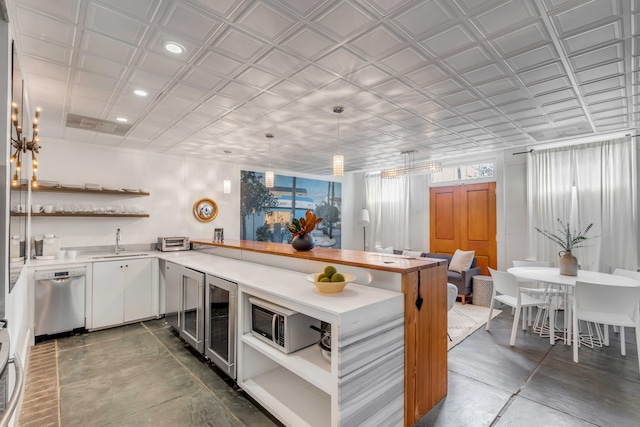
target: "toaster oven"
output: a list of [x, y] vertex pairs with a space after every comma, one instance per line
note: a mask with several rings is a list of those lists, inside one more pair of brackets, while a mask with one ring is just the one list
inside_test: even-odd
[[188, 237], [159, 237], [158, 240], [157, 249], [164, 252], [167, 251], [177, 251], [190, 250], [190, 243]]

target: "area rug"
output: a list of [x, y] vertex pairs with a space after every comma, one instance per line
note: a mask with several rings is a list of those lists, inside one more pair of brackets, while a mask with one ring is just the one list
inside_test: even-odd
[[[448, 344], [448, 350], [450, 350], [461, 342], [475, 331], [486, 324], [488, 317], [489, 311], [488, 307], [479, 306], [471, 304], [463, 304], [456, 302], [454, 306], [448, 313], [448, 332], [452, 340]], [[501, 313], [501, 310], [493, 309], [492, 319], [496, 316]]]

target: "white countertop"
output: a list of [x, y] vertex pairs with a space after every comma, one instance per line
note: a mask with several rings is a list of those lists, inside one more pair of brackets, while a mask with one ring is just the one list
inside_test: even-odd
[[343, 292], [336, 294], [321, 294], [317, 292], [314, 285], [305, 278], [308, 274], [213, 255], [205, 254], [194, 251], [183, 251], [185, 252], [160, 253], [160, 258], [175, 262], [190, 268], [220, 277], [237, 283], [275, 296], [281, 299], [312, 307], [320, 307], [325, 311], [336, 315], [340, 315], [375, 304], [396, 299], [403, 300], [403, 295], [397, 292], [351, 283], [347, 284]]
[[192, 269], [217, 276], [277, 297], [281, 299], [311, 307], [320, 308], [324, 311], [338, 316], [384, 302], [394, 300], [395, 305], [404, 298], [401, 293], [353, 283], [348, 283], [343, 292], [336, 294], [321, 294], [317, 292], [314, 285], [305, 278], [306, 274], [289, 270], [192, 251], [164, 252], [156, 251], [123, 253], [114, 258], [112, 253], [81, 253], [75, 259], [29, 260], [27, 266], [34, 269], [49, 268], [127, 259], [157, 258], [171, 261]]

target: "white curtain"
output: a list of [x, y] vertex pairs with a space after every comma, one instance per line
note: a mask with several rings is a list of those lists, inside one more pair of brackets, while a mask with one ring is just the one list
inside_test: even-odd
[[[581, 269], [596, 271], [611, 272], [617, 267], [636, 270], [637, 266], [637, 205], [635, 145], [629, 138], [594, 143], [533, 152], [531, 161], [532, 169], [532, 221], [534, 226], [557, 233], [559, 226], [557, 219], [570, 223], [571, 229], [582, 230], [589, 224], [594, 224], [588, 235], [589, 239], [583, 243], [585, 247], [574, 250], [574, 254], [578, 259]], [[559, 247], [538, 233], [534, 233], [534, 244], [538, 259], [551, 261], [557, 265]]]
[[395, 249], [401, 250], [408, 247], [409, 243], [409, 177], [404, 177], [393, 179], [381, 179], [380, 174], [370, 174], [365, 176], [366, 206], [370, 214], [370, 225], [367, 229], [367, 250], [372, 251], [375, 246], [387, 247], [391, 246]]

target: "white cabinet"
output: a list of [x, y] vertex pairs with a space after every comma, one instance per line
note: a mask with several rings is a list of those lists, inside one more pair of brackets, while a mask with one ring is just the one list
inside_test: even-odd
[[154, 316], [158, 312], [154, 310], [153, 299], [152, 259], [136, 259], [126, 261], [123, 269], [124, 279], [124, 322], [129, 322]]
[[118, 325], [128, 322], [152, 317], [158, 314], [158, 293], [153, 278], [153, 264], [157, 259], [146, 258], [144, 259], [125, 259], [116, 261], [96, 262], [93, 266], [92, 322], [92, 329]]
[[120, 261], [116, 262], [102, 262], [93, 264], [93, 283], [92, 306], [92, 328], [98, 328], [122, 324], [124, 316], [123, 317], [124, 298], [123, 263]]

